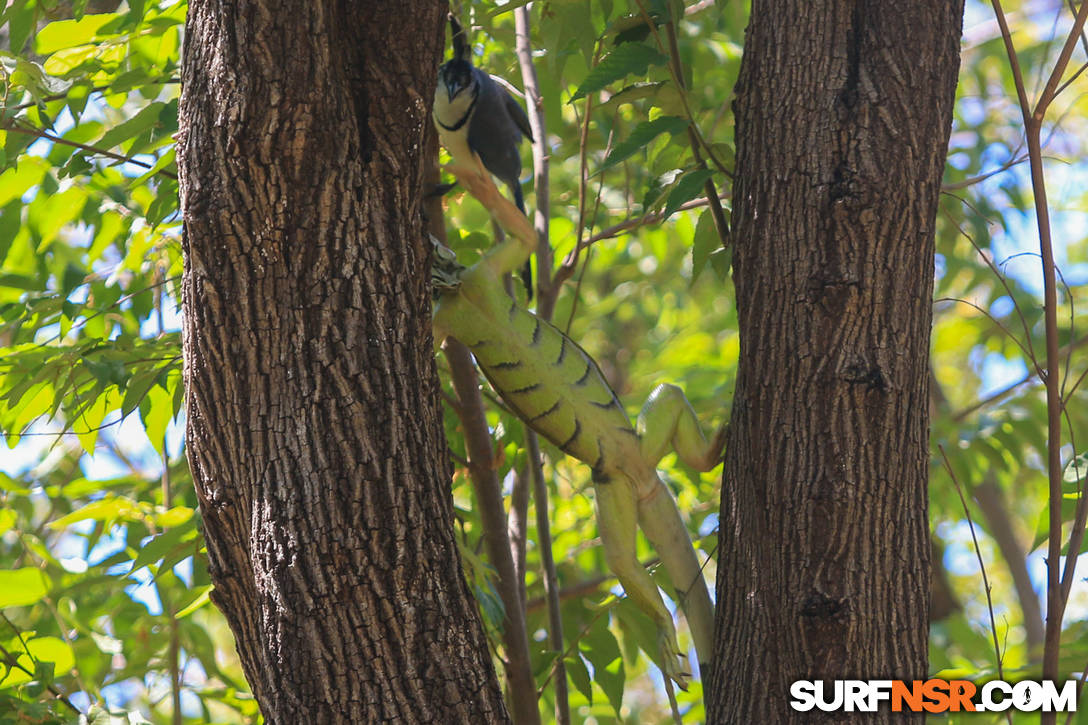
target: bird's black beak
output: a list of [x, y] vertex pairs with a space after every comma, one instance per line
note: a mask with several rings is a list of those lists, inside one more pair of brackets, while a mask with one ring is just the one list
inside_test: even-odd
[[460, 83], [456, 80], [450, 80], [445, 83], [449, 102], [451, 102], [461, 89]]

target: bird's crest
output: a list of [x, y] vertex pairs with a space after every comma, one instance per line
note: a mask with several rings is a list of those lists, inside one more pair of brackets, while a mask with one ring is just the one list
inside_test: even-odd
[[456, 60], [468, 61], [471, 53], [471, 46], [468, 41], [463, 28], [455, 16], [450, 12], [448, 19], [451, 28], [453, 49], [453, 59]]

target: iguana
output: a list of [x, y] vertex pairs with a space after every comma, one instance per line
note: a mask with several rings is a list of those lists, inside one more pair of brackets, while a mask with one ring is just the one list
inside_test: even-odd
[[691, 406], [678, 386], [663, 384], [654, 389], [634, 426], [595, 362], [577, 343], [551, 324], [523, 308], [504, 291], [502, 276], [520, 268], [536, 245], [536, 235], [525, 216], [501, 195], [478, 160], [470, 167], [461, 156], [451, 168], [458, 179], [497, 219], [509, 234], [469, 269], [458, 264], [452, 251], [438, 244], [431, 275], [435, 290], [434, 325], [437, 343], [452, 335], [470, 348], [479, 366], [509, 408], [530, 427], [558, 448], [591, 466], [598, 526], [607, 562], [628, 595], [656, 623], [663, 674], [686, 688], [686, 658], [679, 648], [671, 616], [653, 579], [636, 557], [636, 535], [639, 525], [657, 552], [673, 584], [692, 633], [701, 667], [710, 660], [713, 641], [713, 607], [701, 568], [674, 499], [655, 469], [671, 445], [686, 464], [699, 471], [708, 471], [719, 462], [725, 439], [724, 426], [708, 444]]

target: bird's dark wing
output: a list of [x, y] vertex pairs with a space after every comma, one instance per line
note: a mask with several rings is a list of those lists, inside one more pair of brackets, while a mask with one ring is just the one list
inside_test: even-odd
[[526, 113], [522, 107], [505, 88], [500, 88], [503, 102], [511, 118], [522, 133], [531, 143], [535, 141], [533, 137], [528, 119]]

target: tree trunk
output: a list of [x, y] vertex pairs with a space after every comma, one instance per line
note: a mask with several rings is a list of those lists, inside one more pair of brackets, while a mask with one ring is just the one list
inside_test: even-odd
[[178, 150], [185, 225], [184, 320], [189, 456], [203, 516], [215, 600], [234, 630], [243, 666], [268, 723], [505, 722], [505, 710], [474, 601], [465, 582], [452, 528], [451, 475], [441, 423], [430, 324], [429, 250], [420, 215], [424, 141], [443, 43], [444, 3], [417, 0], [398, 3], [208, 1], [192, 2], [187, 22]]
[[[926, 678], [930, 547], [927, 522], [928, 372], [935, 215], [949, 133], [958, 67], [962, 2], [875, 0], [834, 3], [754, 0], [735, 101], [737, 158], [734, 197], [734, 262], [741, 350], [725, 470], [721, 514], [717, 648], [707, 699], [709, 722], [812, 722], [820, 713], [791, 711], [789, 685], [798, 679]], [[867, 722], [889, 722], [892, 712], [852, 715]]]

